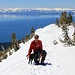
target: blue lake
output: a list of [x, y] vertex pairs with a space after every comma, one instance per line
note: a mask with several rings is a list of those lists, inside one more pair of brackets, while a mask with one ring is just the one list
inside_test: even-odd
[[[23, 39], [21, 38], [25, 37], [25, 35], [30, 33], [31, 27], [33, 26], [35, 30], [39, 28], [45, 27], [46, 26], [52, 23], [56, 23], [56, 18], [58, 18], [60, 17], [56, 15], [56, 16], [45, 15], [41, 16], [19, 16], [11, 15], [13, 16], [9, 15], [0, 15], [0, 42], [10, 42], [11, 40], [11, 35], [14, 31], [15, 32], [18, 40]], [[73, 22], [75, 20], [75, 16], [73, 17], [74, 19]]]

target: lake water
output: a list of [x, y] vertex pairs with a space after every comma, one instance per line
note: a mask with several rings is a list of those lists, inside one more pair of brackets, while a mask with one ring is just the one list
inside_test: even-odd
[[[30, 33], [31, 27], [33, 26], [35, 30], [39, 28], [45, 27], [46, 26], [52, 23], [56, 23], [56, 18], [60, 18], [59, 17], [58, 15], [54, 16], [47, 15], [39, 16], [19, 16], [11, 15], [13, 16], [9, 15], [0, 15], [0, 42], [10, 42], [11, 40], [11, 35], [14, 31], [15, 32], [18, 40], [23, 39], [21, 38], [25, 37], [25, 35]], [[75, 21], [75, 17], [73, 17], [74, 19]]]

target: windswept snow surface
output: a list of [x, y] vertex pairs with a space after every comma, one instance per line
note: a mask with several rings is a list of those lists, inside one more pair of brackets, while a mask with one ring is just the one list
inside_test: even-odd
[[[0, 75], [75, 75], [75, 47], [73, 46], [69, 46], [65, 47], [59, 40], [60, 36], [61, 38], [62, 32], [61, 28], [59, 28], [54, 24], [52, 24], [47, 26], [43, 28], [41, 28], [36, 30], [36, 34], [37, 34], [41, 37], [38, 39], [41, 39], [43, 43], [43, 49], [47, 51], [47, 56], [45, 62], [46, 63], [51, 63], [51, 65], [45, 65], [47, 66], [38, 65], [38, 66], [31, 64], [33, 65], [29, 64], [28, 65], [28, 61], [26, 57], [29, 47], [30, 43], [34, 38], [33, 38], [24, 44], [22, 42], [20, 45], [21, 48], [16, 52], [14, 53], [5, 60], [3, 60], [0, 64]], [[70, 28], [71, 31], [68, 33], [71, 34], [73, 33], [73, 29], [75, 28], [71, 27]], [[53, 44], [53, 41], [56, 40], [58, 41], [58, 44], [56, 45]]]

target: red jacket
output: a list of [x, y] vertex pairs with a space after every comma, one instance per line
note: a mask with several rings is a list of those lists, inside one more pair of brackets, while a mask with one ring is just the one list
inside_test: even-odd
[[30, 45], [29, 52], [28, 50], [28, 55], [29, 57], [33, 49], [33, 53], [36, 49], [43, 50], [42, 47], [42, 41], [40, 40], [39, 39], [36, 43], [35, 40], [33, 40]]

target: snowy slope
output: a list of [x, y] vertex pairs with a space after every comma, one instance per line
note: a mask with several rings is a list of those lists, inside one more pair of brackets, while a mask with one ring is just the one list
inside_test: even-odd
[[[41, 28], [36, 30], [36, 34], [37, 34], [41, 37], [38, 39], [41, 39], [43, 43], [43, 49], [47, 51], [47, 56], [45, 62], [46, 63], [50, 63], [53, 65], [48, 65], [44, 66], [40, 65], [36, 66], [35, 65], [31, 65], [27, 63], [28, 61], [26, 57], [26, 53], [27, 54], [30, 43], [33, 39], [33, 38], [29, 41], [27, 43], [23, 44], [22, 43], [20, 44], [21, 48], [16, 52], [12, 55], [7, 58], [7, 59], [2, 61], [2, 63], [0, 63], [0, 74], [3, 75], [75, 75], [75, 70], [74, 72], [75, 68], [75, 48], [74, 46], [70, 47], [64, 47], [64, 46], [59, 40], [59, 39], [62, 34], [62, 30], [56, 26], [54, 25], [56, 24], [52, 24], [47, 26], [43, 28]], [[72, 30], [68, 33], [71, 34], [72, 34], [74, 28], [71, 25], [70, 30]], [[58, 44], [56, 45], [53, 44], [53, 40], [57, 40], [58, 42]]]

